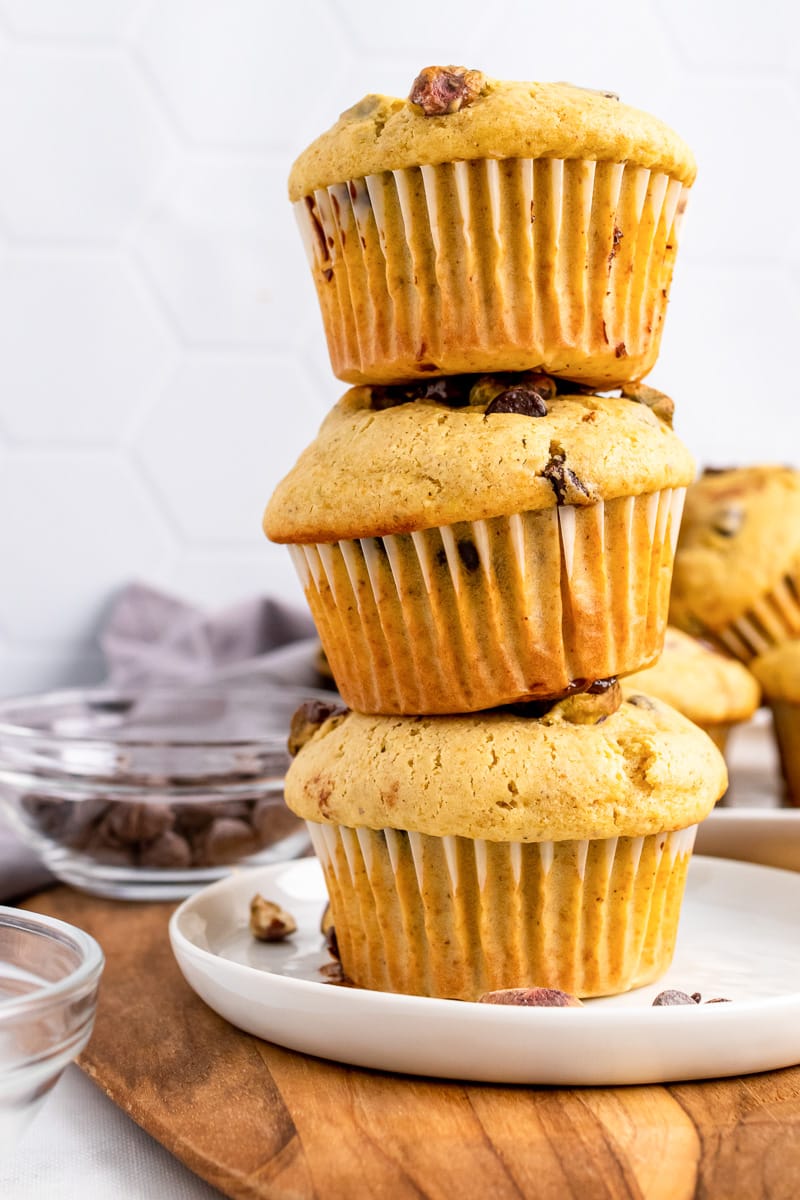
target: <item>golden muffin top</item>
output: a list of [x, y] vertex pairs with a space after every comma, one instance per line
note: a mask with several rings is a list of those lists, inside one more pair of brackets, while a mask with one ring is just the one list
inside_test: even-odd
[[289, 180], [289, 197], [295, 201], [317, 189], [380, 172], [461, 160], [519, 158], [585, 159], [609, 162], [627, 162], [670, 174], [690, 186], [696, 175], [695, 159], [687, 145], [661, 120], [620, 102], [613, 93], [596, 92], [567, 83], [506, 82], [486, 78], [481, 72], [450, 66], [425, 68], [413, 83], [409, 100], [370, 94], [342, 114], [337, 122], [306, 149], [294, 163]]
[[751, 661], [750, 668], [762, 686], [764, 693], [770, 700], [785, 701], [792, 703], [800, 702], [800, 639], [788, 641], [774, 647]]
[[417, 384], [350, 388], [326, 417], [316, 438], [276, 489], [265, 511], [264, 530], [276, 542], [321, 542], [393, 534], [553, 507], [559, 504], [582, 505], [689, 484], [694, 472], [692, 456], [670, 428], [670, 401], [660, 393], [638, 384], [627, 390], [640, 400], [585, 394], [558, 394], [557, 387], [575, 387], [540, 375], [526, 374], [505, 376], [449, 376]]
[[751, 672], [739, 662], [717, 651], [670, 625], [666, 632], [662, 655], [653, 666], [625, 677], [620, 683], [626, 695], [642, 692], [660, 699], [675, 708], [692, 721], [704, 725], [746, 720], [752, 716], [760, 702], [760, 687]]
[[796, 575], [800, 568], [800, 471], [777, 465], [758, 465], [722, 470], [707, 470], [688, 490], [674, 568], [669, 621], [690, 633], [716, 632], [742, 616], [754, 604], [781, 583], [786, 575]]
[[528, 842], [646, 835], [685, 828], [705, 818], [728, 784], [724, 760], [708, 736], [674, 710], [654, 699], [637, 694], [621, 703], [617, 685], [602, 695], [574, 695], [551, 706], [521, 705], [469, 715], [404, 717], [368, 716], [353, 712], [337, 712], [304, 732], [285, 780], [286, 803], [299, 817], [312, 821], [373, 829], [390, 828], [432, 835]]

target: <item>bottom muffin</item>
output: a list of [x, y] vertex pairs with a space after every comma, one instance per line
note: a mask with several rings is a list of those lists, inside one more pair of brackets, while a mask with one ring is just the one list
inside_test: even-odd
[[543, 703], [462, 716], [393, 718], [338, 712], [317, 725], [305, 723], [308, 740], [300, 748], [286, 778], [286, 803], [307, 822], [324, 870], [343, 971], [355, 984], [380, 990], [471, 1000], [486, 992], [510, 987], [549, 986], [583, 997], [621, 992], [659, 977], [672, 959], [685, 877], [697, 825], [727, 786], [724, 761], [708, 737], [668, 706], [640, 695], [623, 702], [614, 684], [599, 694], [574, 696], [549, 707]]

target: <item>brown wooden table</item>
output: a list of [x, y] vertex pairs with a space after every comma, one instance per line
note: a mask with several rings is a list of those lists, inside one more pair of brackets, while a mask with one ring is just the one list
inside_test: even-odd
[[547, 1200], [551, 1198], [677, 1200], [688, 1198], [796, 1200], [800, 1197], [800, 1067], [728, 1081], [600, 1089], [560, 1089], [440, 1082], [345, 1067], [287, 1051], [240, 1032], [210, 1010], [185, 984], [168, 945], [167, 924], [174, 905], [126, 903], [94, 899], [61, 886], [28, 899], [25, 907], [62, 918], [89, 931], [101, 944], [107, 957], [95, 1033], [79, 1064], [122, 1109], [195, 1172], [231, 1197], [277, 1200], [403, 1200], [424, 1197], [433, 1200]]

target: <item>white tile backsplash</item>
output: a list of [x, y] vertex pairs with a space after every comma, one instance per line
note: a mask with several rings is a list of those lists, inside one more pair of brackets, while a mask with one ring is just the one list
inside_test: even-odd
[[160, 177], [171, 149], [168, 130], [142, 77], [120, 51], [90, 49], [71, 43], [58, 48], [50, 43], [12, 45], [0, 60], [0, 157], [3, 185], [0, 189], [0, 213], [15, 237], [23, 241], [71, 241], [109, 243], [123, 235]]
[[763, 0], [758, 9], [718, 0], [565, 0], [557, 5], [409, 0], [402, 8], [352, 0], [38, 0], [0, 0], [0, 558], [5, 586], [0, 593], [0, 694], [96, 678], [103, 668], [92, 638], [113, 593], [131, 579], [147, 580], [209, 607], [262, 591], [301, 602], [286, 549], [266, 543], [259, 529], [264, 502], [343, 389], [330, 372], [315, 296], [286, 194], [286, 176], [295, 153], [367, 91], [404, 94], [421, 65], [459, 60], [501, 77], [561, 79], [609, 89], [674, 124], [696, 150], [701, 169], [690, 205], [661, 355], [651, 381], [676, 396], [678, 430], [700, 459], [718, 464], [765, 459], [800, 463], [797, 387], [787, 357], [800, 323], [800, 221], [797, 216], [800, 85], [796, 62], [800, 9], [781, 0]]
[[[159, 385], [174, 352], [172, 341], [155, 305], [127, 260], [118, 254], [49, 250], [10, 252], [0, 267], [0, 419], [10, 438], [19, 442], [86, 446], [117, 443], [142, 404]], [[43, 345], [42, 330], [47, 330], [47, 343]]]

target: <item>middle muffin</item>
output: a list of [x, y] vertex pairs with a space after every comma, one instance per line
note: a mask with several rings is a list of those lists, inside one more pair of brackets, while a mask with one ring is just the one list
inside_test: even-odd
[[673, 561], [685, 488], [694, 475], [693, 459], [670, 427], [671, 405], [667, 398], [640, 384], [621, 398], [574, 391], [561, 394], [549, 376], [525, 375], [448, 377], [409, 387], [362, 387], [349, 390], [324, 421], [318, 436], [276, 490], [265, 513], [264, 528], [271, 540], [289, 543], [331, 669], [346, 704], [362, 712], [431, 714], [475, 711], [524, 699], [565, 695], [591, 681], [639, 670], [659, 656], [664, 635]]

